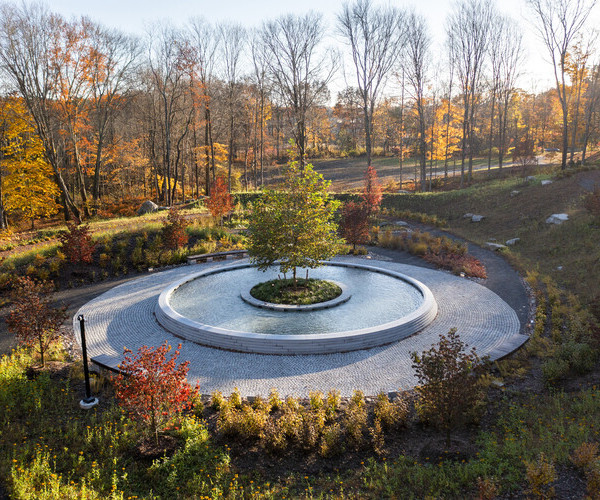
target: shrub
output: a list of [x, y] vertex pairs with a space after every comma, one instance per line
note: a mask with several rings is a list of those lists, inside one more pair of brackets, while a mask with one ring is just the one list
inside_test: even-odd
[[214, 409], [218, 411], [224, 407], [227, 403], [226, 399], [224, 397], [220, 391], [214, 391], [211, 395], [210, 406]]
[[71, 263], [91, 263], [93, 260], [93, 253], [96, 245], [92, 241], [90, 232], [90, 228], [88, 224], [79, 225], [69, 222], [67, 225], [67, 231], [60, 237], [61, 245], [61, 250], [66, 256]]
[[13, 308], [6, 318], [9, 331], [15, 335], [19, 344], [32, 348], [39, 353], [42, 367], [45, 363], [45, 354], [52, 344], [60, 336], [60, 328], [66, 317], [66, 308], [58, 309], [50, 307], [50, 299], [46, 296], [50, 290], [48, 285], [37, 283], [27, 277], [17, 278], [13, 294]]
[[271, 411], [275, 411], [281, 408], [282, 404], [282, 402], [276, 389], [271, 389], [268, 400], [268, 403], [271, 409]]
[[349, 402], [348, 406], [345, 412], [343, 420], [343, 425], [350, 443], [357, 449], [361, 447], [364, 441], [364, 434], [367, 429], [367, 421], [368, 417], [367, 410], [364, 400], [364, 397], [361, 391], [355, 391]]
[[383, 427], [387, 430], [405, 425], [408, 417], [409, 408], [405, 398], [398, 398], [396, 402], [391, 402], [386, 394], [381, 393], [377, 396], [374, 408], [374, 414], [376, 419], [378, 419]]
[[598, 443], [594, 442], [590, 443], [584, 442], [579, 447], [574, 450], [570, 457], [573, 464], [578, 468], [584, 470], [598, 460]]
[[353, 251], [356, 251], [357, 244], [363, 244], [369, 241], [370, 234], [369, 231], [368, 214], [367, 209], [364, 203], [359, 204], [349, 200], [343, 207], [340, 228], [341, 234], [348, 243], [353, 245]]
[[337, 411], [339, 410], [341, 402], [340, 392], [336, 390], [330, 390], [327, 395], [325, 403], [325, 409], [326, 419], [329, 421], [333, 421], [336, 417]]
[[383, 431], [382, 423], [379, 418], [375, 418], [373, 426], [369, 431], [371, 438], [373, 449], [377, 455], [383, 455], [385, 452], [385, 441]]
[[372, 166], [368, 166], [364, 178], [364, 185], [362, 197], [366, 210], [367, 216], [371, 216], [379, 211], [382, 198], [382, 189], [376, 171]]
[[120, 373], [115, 380], [115, 394], [121, 405], [136, 421], [149, 424], [149, 429], [155, 436], [158, 442], [158, 433], [176, 414], [189, 407], [197, 392], [197, 388], [192, 388], [186, 380], [189, 362], [176, 363], [180, 353], [181, 343], [168, 360], [167, 355], [172, 347], [165, 341], [161, 346], [155, 347], [141, 346], [136, 355], [132, 357], [132, 351], [124, 348], [124, 360], [119, 366]]
[[164, 222], [161, 234], [161, 238], [166, 248], [171, 250], [175, 250], [185, 245], [188, 241], [188, 236], [185, 230], [188, 225], [188, 223], [180, 212], [176, 207], [171, 207], [168, 214], [167, 218]]
[[320, 454], [325, 457], [329, 457], [341, 454], [344, 450], [344, 431], [339, 423], [335, 423], [332, 425], [326, 427], [323, 431], [322, 437], [321, 439]]
[[553, 498], [555, 492], [554, 487], [550, 485], [556, 480], [556, 471], [554, 465], [547, 459], [543, 453], [540, 453], [538, 460], [534, 462], [525, 461], [524, 463], [526, 468], [526, 476], [529, 486], [529, 491], [535, 498], [544, 499]]
[[233, 209], [233, 201], [231, 195], [228, 190], [227, 181], [221, 176], [216, 178], [211, 190], [210, 196], [206, 202], [207, 207], [213, 217], [220, 220], [221, 227], [223, 224], [223, 216]]
[[451, 329], [447, 335], [440, 335], [439, 342], [420, 355], [414, 352], [411, 355], [418, 382], [415, 388], [418, 398], [416, 405], [419, 416], [424, 420], [431, 423], [446, 432], [446, 445], [450, 446], [450, 433], [453, 428], [472, 419], [483, 397], [478, 385], [482, 364], [474, 349], [469, 352], [465, 352], [466, 346], [460, 339], [455, 329]]

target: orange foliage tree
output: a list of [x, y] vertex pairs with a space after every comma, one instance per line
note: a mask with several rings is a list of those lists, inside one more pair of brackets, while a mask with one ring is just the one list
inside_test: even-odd
[[367, 211], [367, 215], [370, 216], [378, 212], [382, 199], [382, 189], [376, 170], [370, 165], [365, 172], [364, 183], [364, 187], [362, 197]]
[[206, 203], [207, 206], [212, 216], [219, 219], [222, 226], [223, 223], [223, 216], [233, 209], [233, 201], [228, 189], [227, 181], [221, 176], [219, 176], [214, 183], [211, 194]]
[[136, 421], [149, 424], [149, 428], [158, 442], [158, 432], [164, 428], [177, 414], [189, 407], [192, 398], [197, 394], [198, 388], [190, 385], [187, 381], [187, 374], [189, 370], [189, 361], [177, 364], [177, 360], [180, 354], [181, 344], [179, 344], [176, 351], [168, 358], [166, 357], [172, 348], [166, 340], [162, 345], [155, 347], [141, 346], [135, 356], [130, 349], [124, 348], [124, 360], [119, 366], [120, 373], [115, 380], [115, 386], [116, 396], [120, 404]]
[[168, 249], [175, 250], [181, 247], [187, 243], [189, 238], [185, 230], [188, 224], [188, 223], [180, 212], [176, 207], [171, 207], [168, 214], [167, 218], [164, 222], [162, 232], [163, 243]]
[[67, 231], [60, 238], [62, 244], [61, 248], [71, 263], [91, 263], [93, 259], [93, 254], [96, 244], [92, 242], [89, 224], [79, 225], [72, 223], [67, 223]]

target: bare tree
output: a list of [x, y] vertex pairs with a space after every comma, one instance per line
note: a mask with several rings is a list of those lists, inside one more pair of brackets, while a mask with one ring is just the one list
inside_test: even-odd
[[[265, 128], [267, 113], [267, 103], [269, 91], [267, 80], [267, 68], [265, 48], [260, 39], [260, 32], [255, 31], [251, 40], [251, 51], [253, 67], [253, 79], [258, 97], [255, 110], [254, 155], [255, 173], [257, 163], [260, 168], [260, 185], [264, 187], [264, 150]], [[257, 180], [255, 176], [255, 189], [257, 186]]]
[[400, 56], [406, 27], [403, 13], [397, 8], [391, 6], [385, 7], [373, 7], [371, 0], [356, 0], [353, 4], [346, 3], [338, 17], [338, 30], [350, 47], [355, 68], [358, 88], [362, 101], [364, 120], [365, 143], [367, 158], [367, 165], [371, 165], [373, 126], [373, 115], [378, 96], [383, 91], [387, 78]]
[[211, 174], [212, 171], [212, 180], [214, 183], [216, 174], [215, 167], [215, 159], [211, 111], [212, 89], [213, 77], [215, 61], [218, 50], [220, 38], [217, 31], [211, 24], [200, 18], [192, 19], [190, 26], [191, 38], [191, 43], [195, 52], [197, 60], [196, 68], [197, 74], [195, 77], [200, 85], [202, 90], [201, 100], [203, 104], [204, 116], [204, 144], [205, 166], [205, 195], [210, 196]]
[[502, 30], [501, 35], [498, 39], [497, 61], [498, 67], [496, 86], [498, 105], [498, 156], [499, 168], [502, 168], [504, 156], [507, 150], [507, 146], [506, 142], [508, 110], [511, 99], [515, 92], [516, 81], [519, 75], [523, 55], [522, 38], [522, 33], [516, 24], [508, 18], [502, 18]]
[[[155, 106], [155, 114], [160, 131], [162, 150], [162, 185], [159, 189], [167, 205], [172, 205], [178, 179], [178, 163], [181, 158], [180, 150], [181, 144], [188, 132], [192, 117], [192, 106], [186, 106], [189, 88], [187, 77], [187, 66], [188, 62], [186, 41], [182, 32], [168, 25], [155, 25], [148, 34], [147, 46], [148, 50], [148, 65], [151, 88], [156, 93]], [[182, 123], [177, 121], [183, 117]]]
[[468, 180], [471, 181], [474, 149], [474, 118], [481, 86], [481, 78], [486, 57], [494, 12], [491, 0], [462, 0], [456, 4], [448, 20], [447, 27], [448, 42], [462, 93], [463, 111], [461, 164], [461, 186], [464, 182], [465, 162], [468, 153]]
[[57, 118], [53, 111], [56, 94], [57, 68], [50, 64], [53, 39], [58, 35], [62, 20], [57, 16], [49, 13], [45, 7], [40, 4], [23, 5], [3, 4], [0, 8], [0, 60], [3, 72], [11, 86], [21, 95], [33, 121], [33, 125], [42, 141], [46, 158], [53, 170], [55, 180], [60, 190], [66, 218], [72, 214], [76, 219], [80, 219], [80, 212], [73, 200], [60, 171], [62, 158], [58, 151], [53, 131], [58, 127]]
[[420, 191], [426, 191], [427, 173], [426, 166], [427, 152], [426, 127], [425, 100], [424, 94], [426, 85], [426, 67], [431, 40], [426, 21], [424, 17], [411, 12], [407, 19], [407, 31], [405, 51], [406, 56], [402, 65], [411, 87], [417, 115], [418, 131], [417, 147], [420, 164]]
[[336, 70], [337, 62], [334, 54], [330, 51], [320, 54], [318, 50], [325, 32], [322, 19], [319, 15], [312, 12], [303, 16], [287, 15], [266, 23], [261, 28], [261, 38], [267, 54], [266, 60], [270, 78], [291, 113], [294, 124], [294, 135], [298, 151], [300, 165], [304, 166], [306, 150], [306, 117], [307, 111], [323, 93], [327, 91], [327, 85]]
[[223, 64], [223, 73], [227, 88], [228, 130], [228, 188], [231, 193], [232, 179], [232, 167], [235, 156], [235, 121], [236, 111], [239, 101], [238, 79], [240, 78], [240, 59], [242, 55], [246, 41], [246, 31], [242, 26], [231, 24], [224, 24], [219, 27], [219, 32], [221, 39], [221, 45]]
[[540, 37], [547, 49], [553, 66], [556, 89], [562, 112], [562, 150], [561, 169], [565, 169], [567, 165], [568, 143], [569, 94], [566, 70], [567, 57], [575, 37], [583, 28], [591, 11], [596, 4], [597, 0], [526, 0], [537, 18], [536, 28]]
[[100, 175], [104, 159], [104, 149], [110, 129], [112, 123], [116, 114], [125, 104], [126, 93], [134, 87], [133, 76], [139, 57], [139, 44], [136, 38], [128, 37], [117, 31], [101, 27], [91, 23], [86, 26], [90, 42], [90, 67], [91, 101], [93, 106], [95, 135], [96, 139], [94, 175], [92, 192], [94, 203], [93, 210], [97, 210], [100, 194]]

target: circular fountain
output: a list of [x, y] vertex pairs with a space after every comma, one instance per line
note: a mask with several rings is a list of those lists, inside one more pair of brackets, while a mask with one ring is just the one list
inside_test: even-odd
[[265, 303], [249, 296], [249, 289], [258, 282], [278, 277], [276, 269], [262, 273], [249, 263], [240, 264], [193, 273], [171, 284], [160, 294], [155, 309], [156, 318], [161, 325], [176, 336], [204, 345], [237, 351], [266, 354], [309, 354], [345, 352], [383, 345], [405, 338], [421, 330], [433, 320], [437, 313], [437, 304], [430, 290], [420, 282], [406, 275], [374, 266], [351, 263], [329, 262], [314, 272], [318, 278], [334, 281], [342, 287], [342, 295], [334, 300], [309, 306], [283, 306]]

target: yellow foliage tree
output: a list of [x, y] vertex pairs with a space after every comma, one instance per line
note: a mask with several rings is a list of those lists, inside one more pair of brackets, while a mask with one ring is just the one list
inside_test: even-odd
[[25, 219], [31, 221], [33, 227], [35, 219], [54, 215], [60, 208], [56, 201], [61, 192], [53, 179], [53, 172], [49, 163], [45, 160], [43, 147], [42, 143], [28, 119], [27, 113], [21, 99], [15, 98], [8, 98], [2, 103], [0, 120], [2, 137], [0, 149], [2, 154], [2, 168], [6, 171], [2, 178], [2, 189], [4, 208], [9, 215], [19, 215]]

